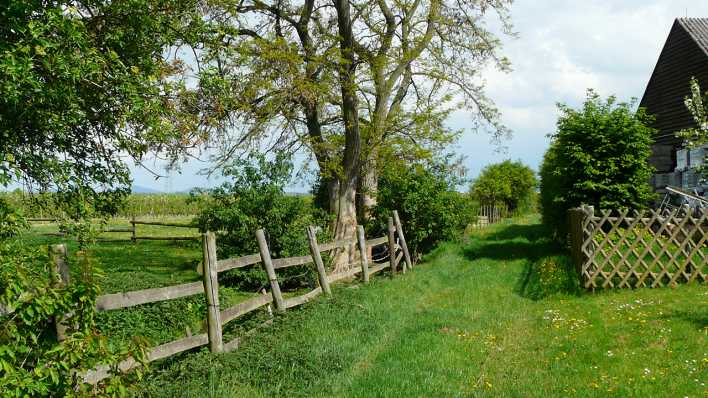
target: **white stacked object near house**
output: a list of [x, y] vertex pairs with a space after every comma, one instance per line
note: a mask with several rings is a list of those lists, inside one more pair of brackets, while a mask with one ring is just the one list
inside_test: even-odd
[[688, 168], [689, 164], [688, 159], [688, 150], [686, 149], [680, 149], [676, 151], [676, 171], [684, 171]]

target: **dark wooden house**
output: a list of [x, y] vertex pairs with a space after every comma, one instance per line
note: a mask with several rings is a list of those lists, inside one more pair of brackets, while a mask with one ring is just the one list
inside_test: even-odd
[[697, 78], [703, 89], [708, 89], [708, 18], [680, 18], [675, 20], [645, 91], [640, 105], [656, 118], [654, 126], [657, 130], [650, 163], [657, 169], [654, 181], [655, 187], [660, 188], [667, 185], [686, 185], [686, 179], [677, 168], [677, 151], [682, 148], [682, 140], [674, 136], [677, 131], [695, 126], [695, 122], [684, 104], [684, 98], [690, 94], [690, 81], [692, 77]]

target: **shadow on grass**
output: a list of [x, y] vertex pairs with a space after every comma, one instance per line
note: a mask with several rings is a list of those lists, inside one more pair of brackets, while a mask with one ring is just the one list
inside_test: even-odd
[[538, 224], [526, 225], [517, 225], [499, 226], [497, 230], [472, 236], [464, 249], [464, 254], [467, 259], [473, 260], [484, 258], [495, 260], [524, 260], [524, 267], [513, 289], [515, 293], [523, 297], [536, 300], [555, 294], [580, 294], [578, 276], [565, 248], [559, 243], [550, 238], [544, 226]]
[[680, 310], [675, 310], [671, 312], [657, 318], [663, 320], [668, 320], [684, 322], [688, 323], [694, 326], [699, 330], [704, 330], [708, 329], [708, 312], [706, 311], [696, 312]]
[[511, 240], [520, 238], [524, 238], [530, 242], [535, 242], [541, 240], [547, 240], [549, 236], [547, 228], [540, 224], [531, 224], [527, 225], [511, 224], [485, 235], [483, 240], [488, 241]]
[[533, 225], [510, 225], [480, 236], [473, 236], [464, 249], [464, 255], [471, 260], [482, 258], [505, 260], [527, 259], [534, 261], [545, 256], [564, 253], [562, 246], [548, 237], [543, 226], [537, 224]]

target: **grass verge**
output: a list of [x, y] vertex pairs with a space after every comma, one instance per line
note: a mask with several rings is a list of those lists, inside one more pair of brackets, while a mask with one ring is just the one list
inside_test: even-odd
[[[429, 255], [413, 272], [392, 279], [377, 276], [370, 285], [335, 286], [333, 298], [321, 297], [311, 303], [277, 318], [273, 326], [245, 338], [240, 349], [230, 354], [214, 355], [202, 350], [156, 363], [151, 374], [138, 386], [137, 396], [217, 397], [229, 396], [350, 397], [468, 397], [628, 396], [643, 397], [699, 397], [708, 395], [708, 292], [703, 285], [689, 285], [671, 289], [643, 289], [584, 294], [563, 283], [543, 282], [545, 273], [537, 268], [548, 255], [558, 255], [558, 249], [544, 237], [535, 217], [474, 233], [466, 244], [445, 244]], [[555, 294], [551, 286], [560, 286]]]

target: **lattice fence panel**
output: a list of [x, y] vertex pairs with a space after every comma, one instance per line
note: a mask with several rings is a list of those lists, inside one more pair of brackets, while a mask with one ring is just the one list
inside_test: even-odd
[[628, 288], [674, 286], [678, 284], [697, 281], [702, 283], [708, 280], [708, 212], [703, 212], [700, 216], [680, 214], [676, 211], [664, 215], [654, 211], [643, 213], [604, 210], [597, 214], [590, 208], [572, 210], [576, 214], [571, 214], [571, 245], [574, 251], [574, 257], [580, 264], [579, 269], [585, 288]]

